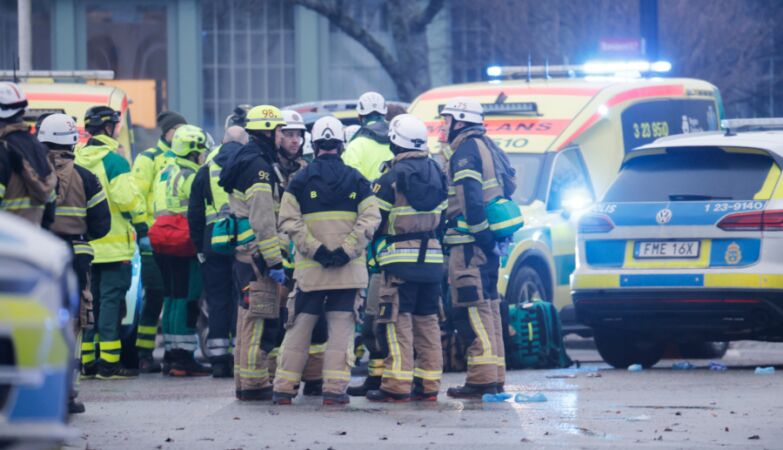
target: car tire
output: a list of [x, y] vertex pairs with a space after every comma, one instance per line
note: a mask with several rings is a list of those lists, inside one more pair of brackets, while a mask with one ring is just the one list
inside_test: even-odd
[[523, 266], [517, 270], [513, 278], [513, 283], [509, 292], [510, 296], [506, 297], [509, 304], [521, 304], [531, 302], [535, 300], [540, 300], [551, 301], [547, 296], [547, 292], [542, 278], [536, 269], [528, 266]]
[[652, 339], [642, 339], [628, 335], [624, 333], [604, 330], [596, 330], [595, 335], [595, 342], [599, 353], [604, 361], [615, 368], [624, 369], [634, 364], [640, 364], [645, 368], [649, 368], [655, 365], [663, 356], [666, 347], [666, 343]]
[[711, 341], [705, 341], [703, 342], [687, 342], [678, 344], [680, 356], [685, 359], [720, 359], [724, 357], [729, 347], [729, 342]]

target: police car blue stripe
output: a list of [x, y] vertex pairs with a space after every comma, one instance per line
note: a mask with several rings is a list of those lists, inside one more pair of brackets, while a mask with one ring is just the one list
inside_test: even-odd
[[620, 275], [620, 287], [704, 287], [704, 278], [703, 274], [690, 275], [680, 274], [655, 274], [651, 275]]

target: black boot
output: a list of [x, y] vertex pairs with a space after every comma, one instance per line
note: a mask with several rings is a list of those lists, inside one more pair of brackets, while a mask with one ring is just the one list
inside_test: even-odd
[[98, 364], [95, 362], [91, 362], [93, 363], [83, 364], [81, 368], [80, 378], [83, 380], [93, 379], [97, 376]]
[[350, 403], [350, 397], [346, 394], [340, 394], [324, 392], [323, 395], [323, 406], [341, 405], [345, 405]]
[[202, 365], [195, 361], [195, 359], [192, 353], [184, 350], [174, 350], [172, 353], [172, 362], [169, 372], [169, 376], [180, 377], [207, 376], [211, 375], [211, 370], [209, 367]]
[[151, 355], [149, 356], [139, 357], [139, 373], [157, 373], [161, 372], [161, 364], [157, 363]]
[[256, 389], [242, 390], [236, 391], [236, 395], [238, 400], [243, 401], [265, 401], [272, 400], [273, 396], [272, 387], [271, 386], [261, 389]]
[[469, 384], [467, 382], [465, 385], [453, 388], [449, 388], [447, 391], [447, 396], [454, 398], [476, 398], [480, 399], [484, 394], [490, 394], [492, 395], [497, 394], [497, 388], [495, 383], [484, 385]]
[[503, 393], [505, 392], [504, 387], [504, 383], [497, 383], [496, 385], [497, 393]]
[[81, 402], [75, 396], [69, 398], [68, 409], [68, 414], [77, 414], [84, 413], [86, 409], [83, 403]]
[[98, 365], [97, 374], [96, 378], [100, 380], [116, 380], [134, 378], [138, 377], [138, 371], [134, 369], [128, 369], [124, 367], [119, 363], [108, 363], [101, 361]]
[[377, 390], [371, 390], [367, 392], [366, 397], [369, 401], [377, 402], [396, 403], [410, 402], [411, 396], [408, 394], [396, 394], [392, 393], [379, 389]]
[[297, 396], [294, 394], [279, 392], [274, 392], [272, 396], [272, 400], [273, 404], [278, 405], [291, 405], [293, 400]]
[[368, 376], [365, 380], [362, 385], [356, 386], [352, 386], [348, 387], [347, 392], [349, 396], [359, 397], [366, 396], [367, 392], [372, 390], [376, 390], [380, 389], [382, 378], [381, 376]]
[[171, 375], [170, 374], [170, 372], [172, 360], [172, 353], [169, 351], [165, 351], [161, 365], [161, 374], [165, 376]]
[[309, 381], [304, 381], [303, 396], [321, 396], [323, 387], [323, 380], [311, 380]]
[[233, 377], [233, 357], [230, 355], [223, 356], [212, 358], [211, 362], [212, 378], [228, 378]]

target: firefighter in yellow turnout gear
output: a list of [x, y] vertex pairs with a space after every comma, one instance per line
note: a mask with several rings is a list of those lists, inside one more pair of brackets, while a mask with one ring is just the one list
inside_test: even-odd
[[379, 312], [376, 318], [378, 339], [387, 354], [380, 389], [369, 391], [366, 395], [370, 401], [391, 402], [417, 400], [436, 401], [440, 386], [443, 364], [438, 313], [440, 309], [441, 286], [444, 259], [438, 236], [442, 227], [448, 189], [446, 178], [436, 163], [429, 158], [426, 125], [414, 116], [403, 113], [392, 121], [389, 132], [391, 149], [395, 156], [388, 171], [373, 185], [382, 215], [382, 222], [378, 234], [383, 240], [377, 257], [383, 280], [379, 294]]
[[[171, 152], [174, 156], [158, 176], [154, 188], [155, 222], [150, 233], [157, 263], [163, 275], [164, 299], [162, 325], [165, 352], [163, 361], [169, 364], [169, 376], [207, 376], [211, 371], [195, 361], [194, 352], [198, 344], [195, 329], [199, 313], [198, 300], [201, 293], [201, 283], [195, 251], [190, 243], [186, 217], [192, 185], [202, 156], [206, 150], [207, 140], [206, 134], [200, 128], [190, 125], [182, 125], [173, 135]], [[165, 246], [158, 234], [164, 226], [176, 229], [176, 235], [165, 237], [172, 242], [181, 242], [179, 248]]]
[[274, 348], [280, 322], [280, 286], [286, 283], [283, 259], [277, 227], [277, 216], [281, 188], [273, 167], [280, 138], [279, 129], [285, 122], [278, 108], [268, 105], [253, 107], [247, 114], [245, 129], [250, 136], [250, 142], [230, 156], [221, 170], [219, 184], [229, 195], [230, 208], [237, 221], [244, 223], [255, 236], [249, 243], [237, 246], [234, 265], [234, 279], [239, 298], [237, 321], [234, 376], [236, 383], [236, 397], [241, 400], [269, 400], [272, 396], [269, 368], [269, 354]]

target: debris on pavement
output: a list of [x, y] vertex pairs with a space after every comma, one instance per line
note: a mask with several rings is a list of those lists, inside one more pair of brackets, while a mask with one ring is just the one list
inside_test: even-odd
[[681, 362], [676, 362], [672, 364], [672, 369], [677, 370], [690, 370], [694, 368], [695, 366], [689, 362], [687, 361], [679, 361]]
[[627, 370], [631, 372], [639, 372], [643, 370], [643, 368], [641, 364], [632, 364], [634, 365], [630, 365]]
[[773, 374], [775, 373], [775, 369], [772, 365], [768, 367], [757, 367], [755, 370], [755, 374], [760, 375], [768, 375]]
[[542, 393], [537, 393], [532, 395], [528, 395], [519, 393], [513, 398], [516, 403], [532, 403], [547, 402], [548, 400], [546, 396]]
[[708, 366], [709, 370], [714, 371], [725, 371], [728, 369], [726, 365], [722, 363], [713, 361], [711, 361]]

